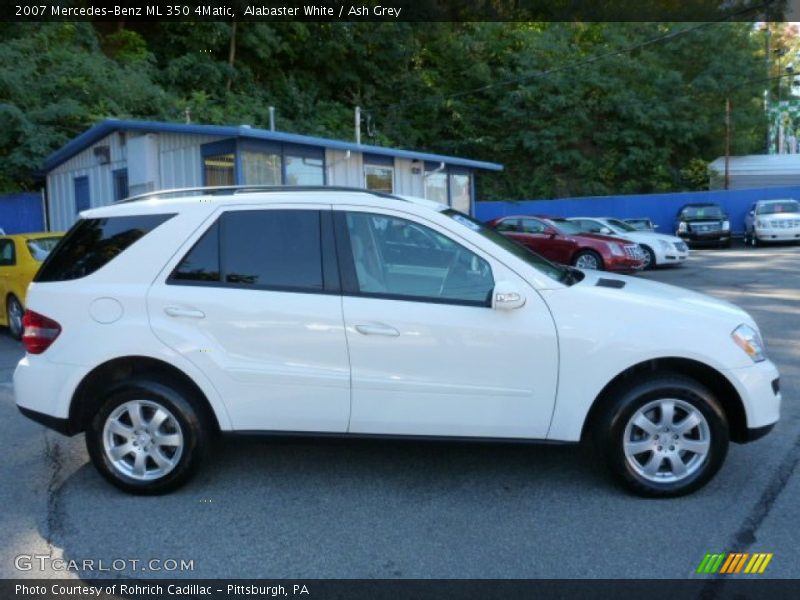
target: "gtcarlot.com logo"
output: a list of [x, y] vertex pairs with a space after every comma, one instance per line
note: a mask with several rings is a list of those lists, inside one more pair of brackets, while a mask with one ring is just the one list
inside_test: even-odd
[[697, 568], [695, 573], [702, 574], [762, 574], [773, 557], [773, 553], [728, 553], [726, 554], [706, 554]]

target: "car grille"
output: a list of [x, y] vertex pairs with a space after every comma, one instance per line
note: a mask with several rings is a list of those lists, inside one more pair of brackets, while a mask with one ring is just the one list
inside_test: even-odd
[[711, 222], [709, 223], [690, 223], [691, 231], [701, 233], [721, 231], [721, 222]]
[[770, 221], [770, 226], [774, 228], [793, 228], [800, 227], [800, 219], [787, 219], [783, 220], [778, 220]]
[[626, 254], [629, 258], [633, 258], [641, 261], [644, 257], [643, 251], [640, 246], [635, 244], [625, 245], [624, 248]]
[[678, 252], [686, 252], [688, 249], [687, 244], [684, 242], [675, 242], [673, 244], [675, 248]]

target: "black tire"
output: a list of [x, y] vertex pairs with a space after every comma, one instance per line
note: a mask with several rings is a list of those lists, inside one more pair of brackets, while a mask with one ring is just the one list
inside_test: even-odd
[[[591, 257], [595, 262], [597, 266], [596, 270], [601, 271], [605, 269], [603, 259], [601, 255], [594, 251], [585, 249], [578, 252], [574, 255], [572, 262], [573, 266], [577, 267], [580, 260], [584, 257]], [[581, 268], [588, 268], [586, 267], [578, 267]]]
[[[142, 377], [124, 381], [113, 389], [104, 397], [86, 430], [86, 446], [92, 462], [103, 477], [118, 488], [134, 494], [155, 495], [167, 493], [181, 487], [193, 476], [207, 451], [211, 429], [209, 419], [200, 401], [189, 391], [171, 382]], [[115, 465], [105, 448], [104, 429], [109, 417], [124, 405], [135, 401], [144, 403], [142, 423], [147, 422], [148, 411], [153, 411], [149, 421], [141, 430], [148, 430], [147, 436], [153, 421], [154, 405], [165, 409], [169, 416], [160, 427], [171, 427], [167, 430], [159, 430], [164, 436], [179, 433], [181, 437], [180, 453], [176, 449], [171, 458], [178, 456], [170, 470], [162, 475], [147, 479], [132, 476]], [[159, 446], [153, 452], [170, 447], [156, 444], [155, 440], [164, 438], [153, 437], [149, 439], [151, 446]], [[145, 457], [145, 474], [148, 466], [158, 466], [153, 458]], [[136, 455], [133, 448], [123, 459], [130, 463]], [[132, 441], [133, 437], [127, 441], [138, 446], [145, 445]], [[119, 435], [120, 447], [125, 439]], [[124, 411], [120, 421], [126, 416]]]
[[[20, 340], [23, 333], [23, 329], [21, 320], [24, 309], [22, 305], [14, 295], [10, 295], [7, 300], [6, 305], [6, 311], [9, 335], [16, 340]], [[14, 315], [19, 314], [19, 321]], [[18, 310], [18, 313], [13, 312]]]
[[[729, 443], [729, 429], [725, 413], [711, 391], [693, 379], [675, 373], [663, 373], [633, 379], [618, 386], [607, 394], [592, 426], [592, 437], [599, 454], [610, 471], [630, 492], [647, 497], [673, 497], [688, 494], [700, 488], [712, 479], [724, 462]], [[648, 418], [649, 425], [656, 425], [656, 430], [649, 434], [632, 423], [639, 410], [661, 402], [669, 403], [674, 400], [674, 415], [681, 418], [665, 429], [664, 413], [660, 413], [662, 422], [657, 423]], [[652, 445], [652, 450], [644, 450], [629, 458], [626, 454], [626, 440], [637, 435], [645, 435], [642, 439], [629, 439], [631, 453], [635, 444]], [[686, 432], [680, 433], [681, 425], [690, 414], [695, 418], [699, 415], [705, 420]], [[692, 444], [696, 447], [707, 444], [707, 451], [703, 454], [681, 449], [681, 445], [688, 448]], [[674, 474], [677, 459], [684, 465], [686, 473], [680, 476]], [[640, 471], [646, 471], [652, 460], [657, 471], [649, 477]], [[659, 414], [660, 410], [656, 406], [650, 414]]]
[[648, 263], [644, 266], [644, 270], [651, 270], [657, 268], [657, 263], [655, 254], [651, 248], [645, 245], [641, 245], [641, 247], [646, 254], [649, 258]]

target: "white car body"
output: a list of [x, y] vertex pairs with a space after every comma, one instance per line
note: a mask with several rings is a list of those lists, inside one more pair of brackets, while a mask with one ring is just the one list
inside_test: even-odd
[[794, 199], [775, 199], [771, 200], [761, 200], [752, 205], [745, 218], [745, 241], [757, 242], [800, 241], [800, 203]]
[[[731, 339], [731, 332], [742, 323], [757, 328], [749, 315], [731, 304], [675, 287], [613, 275], [623, 289], [603, 286], [601, 273], [588, 273], [575, 285], [561, 284], [456, 219], [423, 205], [356, 192], [329, 191], [246, 193], [227, 200], [214, 196], [132, 202], [86, 211], [81, 218], [119, 217], [147, 212], [176, 214], [106, 266], [79, 280], [31, 284], [27, 306], [61, 324], [64, 329], [46, 353], [25, 355], [14, 374], [17, 405], [31, 412], [67, 423], [77, 387], [94, 368], [121, 357], [148, 357], [179, 369], [203, 391], [222, 430], [258, 430], [515, 438], [578, 441], [591, 405], [608, 383], [629, 368], [659, 359], [694, 361], [716, 371], [736, 390], [750, 430], [772, 425], [779, 417], [780, 396], [770, 385], [779, 375], [771, 361], [753, 362]], [[523, 304], [514, 310], [349, 296], [167, 285], [166, 278], [210, 222], [223, 211], [288, 208], [364, 212], [413, 220], [455, 241], [489, 262], [496, 286], [521, 295]], [[172, 308], [203, 312], [205, 319], [181, 318]], [[368, 328], [393, 330], [392, 335], [364, 335]]]
[[668, 264], [679, 264], [685, 262], [689, 255], [687, 243], [678, 237], [654, 232], [635, 229], [632, 225], [616, 219], [605, 217], [572, 217], [567, 220], [579, 222], [588, 231], [623, 237], [639, 244], [643, 249], [652, 251], [656, 267]]

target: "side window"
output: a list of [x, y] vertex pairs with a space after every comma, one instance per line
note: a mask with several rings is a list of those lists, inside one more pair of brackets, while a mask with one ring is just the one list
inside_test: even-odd
[[545, 225], [541, 222], [537, 220], [533, 219], [522, 219], [521, 222], [522, 227], [522, 231], [526, 233], [542, 233], [545, 229]]
[[497, 224], [495, 228], [497, 232], [520, 232], [519, 219], [505, 219]]
[[185, 256], [170, 277], [170, 283], [192, 282], [260, 289], [274, 289], [290, 291], [323, 291], [323, 268], [321, 246], [321, 212], [314, 210], [243, 210], [225, 212]]
[[359, 293], [395, 298], [483, 306], [488, 306], [494, 284], [491, 268], [488, 262], [449, 238], [425, 226], [404, 219], [368, 213], [347, 213], [345, 220], [352, 254], [355, 285]]
[[0, 240], [0, 266], [12, 266], [16, 264], [15, 249], [13, 240], [6, 239], [4, 240]]

